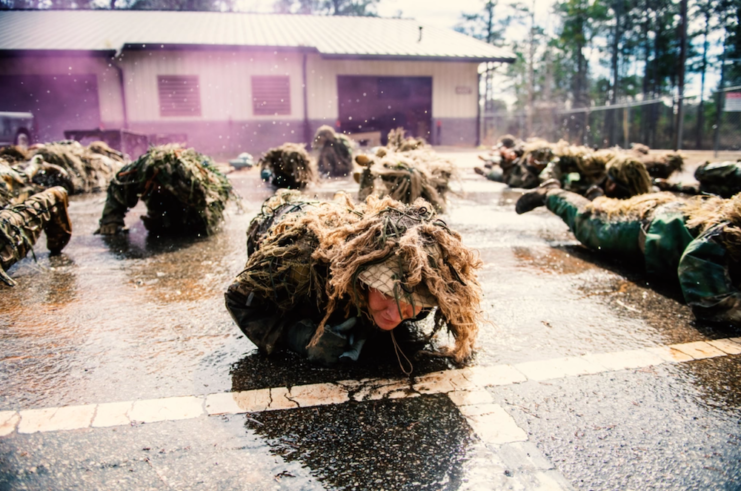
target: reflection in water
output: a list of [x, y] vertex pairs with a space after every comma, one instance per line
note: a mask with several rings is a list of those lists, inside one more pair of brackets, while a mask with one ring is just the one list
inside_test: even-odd
[[[284, 351], [268, 355], [255, 351], [234, 364], [231, 371], [233, 392], [260, 388], [292, 386], [352, 379], [375, 378], [401, 378], [405, 377], [394, 354], [390, 336], [387, 332], [381, 332], [377, 338], [369, 340], [365, 345], [358, 361], [353, 363], [341, 363], [329, 369], [311, 362], [292, 352]], [[432, 372], [451, 368], [451, 363], [445, 358], [421, 355], [415, 357], [411, 354], [422, 346], [398, 337], [397, 332], [397, 340], [402, 350], [410, 356], [414, 366], [413, 376], [418, 376]]]
[[741, 356], [730, 356], [721, 358], [702, 360], [681, 365], [681, 370], [689, 376], [696, 386], [701, 404], [711, 409], [724, 411], [741, 409], [741, 379], [739, 375], [741, 371]]
[[307, 466], [326, 487], [340, 489], [458, 489], [464, 477], [463, 466], [475, 438], [461, 414], [446, 396], [426, 396], [392, 402], [380, 401], [359, 404], [353, 403], [285, 411], [270, 411], [251, 415], [246, 422], [246, 427], [267, 440], [272, 452], [289, 462], [298, 461]]

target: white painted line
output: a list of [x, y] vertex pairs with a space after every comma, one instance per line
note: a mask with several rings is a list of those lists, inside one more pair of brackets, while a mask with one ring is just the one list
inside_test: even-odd
[[509, 385], [515, 383], [519, 383], [527, 381], [527, 377], [522, 373], [510, 365], [499, 365], [497, 366], [476, 366], [464, 369], [465, 377], [475, 386], [490, 386]]
[[349, 394], [347, 389], [340, 385], [328, 383], [300, 386], [295, 386], [290, 389], [290, 400], [296, 403], [300, 407], [310, 407], [315, 406], [341, 404], [350, 400]]
[[640, 349], [611, 353], [587, 355], [584, 358], [606, 368], [611, 371], [621, 370], [622, 369], [641, 368], [649, 366], [658, 365], [664, 363], [664, 359], [660, 356], [645, 349]]
[[[125, 425], [135, 422], [152, 422], [196, 418], [204, 415], [233, 414], [325, 405], [340, 404], [350, 400], [361, 401], [415, 397], [424, 394], [446, 393], [459, 408], [493, 407], [491, 396], [483, 387], [514, 384], [532, 380], [538, 381], [655, 365], [668, 362], [675, 363], [729, 355], [741, 354], [741, 337], [702, 342], [687, 343], [610, 353], [536, 361], [509, 366], [472, 367], [431, 373], [418, 377], [412, 386], [407, 379], [377, 379], [347, 380], [334, 383], [316, 384], [302, 386], [270, 388], [239, 392], [214, 394], [198, 397], [189, 396], [158, 399], [14, 411], [0, 411], [0, 437], [14, 432], [27, 433], [70, 430], [91, 427], [107, 427]], [[470, 414], [480, 429], [486, 427], [484, 423], [493, 421], [484, 414]]]
[[376, 379], [378, 380], [368, 380], [366, 385], [353, 395], [353, 400], [358, 401], [368, 401], [386, 399], [396, 399], [419, 396], [420, 394], [414, 391], [407, 380]]
[[741, 354], [741, 338], [735, 338], [740, 340], [738, 343], [730, 339], [721, 339], [712, 341], [708, 341], [708, 344], [730, 355], [734, 355]]
[[199, 397], [188, 396], [184, 397], [175, 397], [160, 399], [135, 401], [129, 415], [131, 421], [148, 423], [162, 421], [180, 420], [194, 418], [204, 414], [203, 405], [204, 399]]
[[481, 388], [470, 391], [455, 391], [448, 393], [448, 395], [452, 402], [457, 406], [462, 406], [484, 404], [489, 404], [494, 402], [490, 393], [485, 388]]
[[236, 398], [239, 392], [233, 392], [229, 393], [223, 393], [213, 394], [206, 396], [205, 408], [208, 415], [235, 414], [246, 412], [240, 406], [237, 402]]
[[99, 404], [96, 411], [95, 417], [92, 423], [92, 427], [106, 427], [126, 425], [130, 424], [131, 420], [129, 419], [128, 415], [133, 405], [133, 401], [129, 401], [127, 402], [119, 402]]
[[725, 356], [725, 353], [706, 342], [699, 341], [701, 342], [696, 342], [673, 345], [670, 346], [692, 357], [697, 360], [721, 356]]
[[594, 374], [607, 371], [607, 369], [597, 363], [582, 356], [583, 357], [568, 357], [522, 363], [514, 365], [514, 368], [521, 372], [530, 380], [540, 381], [579, 375]]
[[472, 428], [484, 443], [501, 444], [527, 440], [527, 434], [519, 427], [511, 416], [500, 406], [496, 404], [483, 404], [479, 405], [460, 406], [459, 409], [466, 418]]
[[0, 411], [0, 436], [5, 436], [15, 431], [17, 425], [20, 420], [20, 417], [16, 411]]
[[283, 387], [278, 388], [271, 388], [270, 391], [271, 400], [267, 410], [273, 410], [290, 409], [299, 408], [298, 404], [290, 399], [289, 396], [290, 394], [288, 389]]
[[18, 433], [29, 433], [71, 430], [89, 427], [91, 423], [96, 409], [96, 405], [87, 405], [85, 406], [71, 406], [56, 408], [51, 408], [22, 411], [19, 413], [21, 418], [18, 428]]
[[693, 361], [695, 359], [683, 352], [671, 347], [667, 346], [660, 346], [658, 347], [653, 347], [644, 349], [650, 353], [655, 354], [661, 358], [666, 362], [671, 363], [676, 363], [689, 361]]

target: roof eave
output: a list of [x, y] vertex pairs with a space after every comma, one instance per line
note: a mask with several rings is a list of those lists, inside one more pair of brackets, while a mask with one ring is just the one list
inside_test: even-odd
[[116, 50], [110, 49], [93, 50], [43, 49], [0, 49], [0, 57], [7, 58], [11, 58], [33, 56], [47, 57], [58, 56], [68, 56], [77, 57], [92, 56], [109, 58], [115, 55]]
[[149, 50], [196, 51], [212, 50], [215, 51], [263, 51], [284, 52], [317, 53], [318, 51], [315, 47], [303, 46], [281, 46], [259, 45], [200, 44], [144, 43], [125, 43], [121, 49], [126, 50], [134, 51]]
[[503, 57], [499, 56], [495, 57], [479, 57], [439, 56], [413, 55], [386, 55], [364, 54], [328, 54], [322, 53], [321, 57], [325, 59], [360, 60], [398, 61], [434, 61], [457, 62], [475, 62], [479, 63], [488, 62], [514, 63], [517, 58]]

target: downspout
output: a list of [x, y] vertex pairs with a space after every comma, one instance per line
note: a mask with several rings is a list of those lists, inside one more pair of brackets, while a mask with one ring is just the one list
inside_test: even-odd
[[476, 100], [477, 104], [477, 114], [476, 118], [477, 122], [476, 127], [476, 147], [481, 145], [482, 114], [481, 107], [481, 92], [480, 88], [481, 82], [481, 73], [478, 73], [478, 66], [477, 68], [477, 77], [476, 92], [477, 96]]
[[128, 131], [128, 119], [126, 98], [125, 91], [125, 79], [122, 67], [118, 66], [116, 58], [121, 54], [118, 52], [110, 59], [111, 63], [111, 66], [117, 71], [120, 85], [120, 91], [122, 104], [123, 124], [123, 129]]
[[308, 114], [308, 105], [307, 68], [307, 53], [304, 53], [303, 56], [302, 71], [303, 83], [303, 96], [304, 136], [304, 140], [311, 149], [312, 139], [310, 129]]

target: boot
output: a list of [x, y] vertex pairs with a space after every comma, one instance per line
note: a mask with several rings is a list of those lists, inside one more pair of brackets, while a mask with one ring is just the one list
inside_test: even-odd
[[68, 198], [67, 191], [62, 187], [57, 186], [49, 189], [43, 194], [49, 194], [52, 199], [49, 207], [50, 215], [49, 221], [44, 225], [44, 229], [47, 239], [47, 247], [52, 255], [58, 255], [61, 251], [68, 243], [71, 237], [72, 231], [72, 227], [68, 212]]
[[558, 181], [554, 179], [549, 179], [536, 188], [523, 194], [516, 203], [515, 210], [517, 214], [522, 214], [531, 211], [537, 207], [544, 206], [548, 191], [552, 189], [559, 189], [560, 185]]

